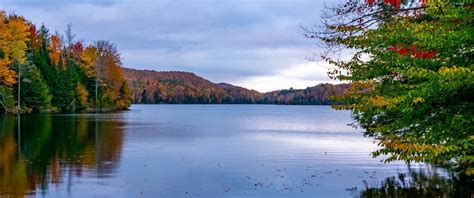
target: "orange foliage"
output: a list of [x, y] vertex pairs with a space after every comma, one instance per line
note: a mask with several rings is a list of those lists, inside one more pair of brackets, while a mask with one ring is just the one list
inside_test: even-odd
[[25, 62], [26, 56], [25, 58], [26, 43], [28, 39], [29, 32], [28, 31], [29, 27], [24, 19], [20, 17], [14, 16], [6, 16], [5, 11], [0, 11], [0, 50], [2, 53], [3, 57], [0, 57], [0, 84], [3, 84], [7, 86], [11, 86], [16, 83], [16, 72], [12, 70], [8, 67], [14, 60], [22, 64]]
[[[112, 87], [113, 85], [114, 90], [119, 90], [120, 88], [123, 77], [123, 72], [121, 67], [117, 63], [115, 59], [117, 58], [112, 56], [107, 56], [105, 60], [106, 66], [105, 73], [105, 77], [111, 84]], [[119, 93], [117, 92], [116, 92], [117, 94]]]
[[329, 84], [322, 84], [302, 89], [279, 90], [265, 93], [261, 93], [256, 91], [224, 83], [220, 83], [216, 84], [209, 81], [192, 73], [175, 71], [165, 72], [160, 72], [149, 70], [138, 70], [125, 68], [123, 71], [125, 80], [128, 82], [134, 103], [185, 103], [208, 104], [250, 104], [254, 103], [273, 104], [326, 104], [330, 103], [331, 97], [342, 93], [348, 88], [348, 84], [333, 85]]
[[61, 55], [61, 52], [62, 42], [58, 35], [52, 35], [50, 39], [50, 44], [48, 47], [50, 54], [49, 55], [52, 62], [53, 63], [57, 65], [59, 64], [59, 60]]
[[13, 164], [13, 159], [15, 159], [15, 155], [18, 151], [16, 141], [12, 133], [11, 133], [0, 138], [3, 141], [0, 141], [0, 160], [0, 172], [3, 174], [0, 174], [0, 192], [13, 194], [18, 197], [23, 197], [29, 189], [29, 185], [27, 179], [26, 167], [26, 163], [23, 159]]
[[35, 49], [39, 48], [40, 44], [41, 46], [41, 41], [38, 37], [37, 33], [37, 29], [35, 25], [33, 24], [29, 24], [29, 30], [28, 28], [29, 36], [30, 37], [28, 37], [31, 43], [33, 48]]

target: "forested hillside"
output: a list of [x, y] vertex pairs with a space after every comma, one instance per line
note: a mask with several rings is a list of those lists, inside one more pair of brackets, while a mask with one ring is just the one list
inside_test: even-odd
[[260, 101], [260, 103], [271, 104], [281, 104], [296, 105], [300, 104], [311, 105], [327, 105], [335, 103], [331, 98], [334, 96], [342, 94], [349, 86], [349, 84], [341, 84], [335, 85], [326, 83], [304, 89], [290, 89], [274, 91], [263, 94], [263, 97]]
[[162, 103], [167, 104], [295, 104], [324, 105], [333, 103], [329, 96], [340, 94], [347, 89], [348, 84], [333, 85], [331, 84], [322, 84], [304, 89], [296, 89], [282, 90], [265, 93], [261, 93], [256, 91], [224, 83], [215, 84], [207, 80], [192, 73], [174, 71], [160, 72], [149, 70], [124, 69], [124, 76], [131, 88], [133, 103], [152, 104], [158, 104]]
[[63, 34], [56, 32], [51, 34], [44, 24], [39, 27], [21, 16], [15, 15], [7, 15], [4, 11], [0, 11], [0, 112], [71, 112], [99, 110], [114, 110], [127, 109], [131, 101], [128, 85], [124, 80], [120, 55], [114, 44], [107, 41], [97, 41], [92, 44], [85, 44], [72, 33], [70, 25]]

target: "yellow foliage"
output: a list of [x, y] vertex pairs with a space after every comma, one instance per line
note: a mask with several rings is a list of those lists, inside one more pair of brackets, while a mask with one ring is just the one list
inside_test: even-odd
[[372, 106], [379, 107], [387, 107], [396, 105], [398, 103], [398, 99], [396, 98], [386, 98], [382, 96], [372, 96], [374, 97], [370, 97], [366, 100], [368, 100]]
[[413, 102], [415, 104], [419, 103], [423, 103], [424, 101], [425, 100], [421, 97], [418, 97], [414, 99]]
[[430, 153], [431, 157], [435, 157], [441, 154], [446, 151], [448, 151], [446, 147], [442, 145], [420, 144], [413, 143], [408, 141], [402, 141], [396, 140], [390, 139], [392, 140], [384, 140], [380, 141], [379, 145], [383, 146], [383, 147], [396, 150], [400, 152], [401, 153], [407, 153], [408, 155], [402, 159], [403, 158], [399, 158], [399, 160], [416, 160], [414, 161], [421, 160], [421, 159], [419, 155], [421, 153]]
[[470, 176], [474, 175], [474, 168], [468, 168], [466, 171], [466, 175], [472, 175]]
[[94, 76], [95, 75], [94, 66], [98, 56], [97, 55], [97, 49], [93, 46], [89, 46], [82, 52], [82, 56], [83, 64], [80, 65], [81, 67], [85, 72], [87, 77], [90, 78]]
[[16, 81], [16, 72], [12, 70], [8, 67], [13, 61], [17, 61], [18, 63], [22, 64], [26, 61], [25, 53], [26, 47], [27, 49], [26, 43], [28, 40], [29, 30], [28, 32], [29, 27], [27, 23], [23, 18], [16, 16], [11, 16], [7, 17], [4, 11], [0, 11], [0, 50], [4, 56], [0, 58], [0, 84], [4, 84], [8, 86], [12, 86]]
[[16, 143], [13, 135], [10, 134], [4, 138], [0, 145], [0, 163], [0, 172], [3, 172], [0, 175], [0, 192], [14, 194], [18, 196], [18, 197], [22, 197], [28, 192], [29, 188], [26, 171], [27, 169], [25, 160], [22, 159], [15, 163], [13, 163], [17, 149]]
[[334, 104], [336, 105], [331, 105], [331, 107], [337, 110], [352, 110], [357, 108], [358, 106], [354, 104], [348, 104], [350, 105], [344, 104]]
[[348, 95], [352, 95], [357, 94], [370, 92], [376, 88], [377, 84], [375, 81], [355, 81], [351, 83], [350, 87], [346, 90], [345, 94]]
[[77, 84], [76, 89], [77, 98], [78, 102], [79, 103], [81, 107], [87, 107], [88, 102], [88, 98], [89, 94], [86, 88], [81, 84]]

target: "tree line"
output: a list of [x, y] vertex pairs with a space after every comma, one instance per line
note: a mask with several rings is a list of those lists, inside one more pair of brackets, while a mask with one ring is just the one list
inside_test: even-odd
[[133, 103], [142, 104], [274, 104], [297, 105], [324, 105], [333, 104], [332, 96], [341, 94], [346, 90], [349, 85], [345, 84], [336, 85], [330, 84], [322, 84], [304, 89], [293, 89], [281, 90], [264, 93], [224, 83], [213, 83], [192, 73], [174, 71], [160, 72], [149, 70], [124, 69], [124, 75], [131, 89]]
[[23, 17], [13, 14], [8, 16], [4, 11], [0, 11], [0, 112], [70, 112], [116, 110], [127, 109], [131, 103], [131, 94], [128, 86], [123, 77], [122, 65], [120, 55], [113, 43], [105, 40], [100, 40], [90, 44], [86, 44], [81, 40], [76, 39], [76, 35], [72, 33], [70, 24], [63, 34], [57, 32], [51, 33], [43, 23], [38, 29], [37, 26]]

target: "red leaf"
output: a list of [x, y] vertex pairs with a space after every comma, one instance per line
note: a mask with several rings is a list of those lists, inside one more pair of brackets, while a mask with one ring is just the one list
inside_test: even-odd
[[403, 49], [398, 50], [398, 53], [401, 55], [406, 55], [408, 51], [406, 48], [401, 48]]

